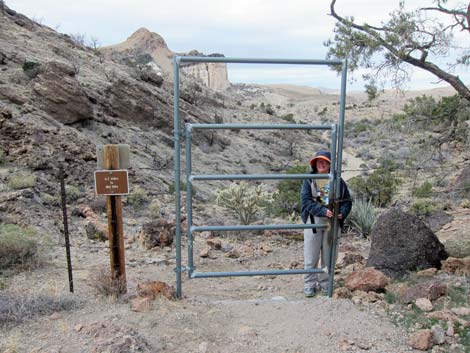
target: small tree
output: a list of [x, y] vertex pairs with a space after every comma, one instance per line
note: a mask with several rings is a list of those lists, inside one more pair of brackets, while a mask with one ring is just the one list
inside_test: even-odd
[[[461, 96], [470, 102], [470, 89], [461, 79], [458, 74], [452, 74], [459, 67], [466, 69], [470, 64], [470, 50], [468, 45], [463, 45], [454, 38], [456, 33], [470, 34], [470, 3], [458, 3], [453, 7], [444, 0], [435, 0], [433, 5], [412, 11], [405, 9], [405, 2], [400, 0], [398, 9], [390, 13], [388, 20], [376, 26], [369, 23], [359, 23], [351, 16], [340, 16], [335, 8], [336, 0], [331, 0], [330, 7], [330, 15], [337, 21], [334, 31], [334, 38], [324, 42], [328, 49], [327, 58], [340, 59], [349, 58], [348, 69], [353, 72], [362, 67], [370, 71], [369, 78], [374, 78], [380, 75], [389, 77], [396, 87], [401, 87], [410, 79], [409, 74], [413, 66], [426, 71], [452, 86]], [[440, 65], [441, 58], [455, 57], [455, 61]]]
[[263, 205], [271, 202], [271, 196], [268, 192], [264, 191], [264, 185], [262, 184], [251, 188], [248, 183], [244, 182], [238, 183], [232, 183], [228, 189], [219, 189], [215, 191], [217, 204], [227, 209], [232, 213], [236, 215], [243, 225], [246, 225], [250, 223], [255, 219], [257, 214], [263, 209]]

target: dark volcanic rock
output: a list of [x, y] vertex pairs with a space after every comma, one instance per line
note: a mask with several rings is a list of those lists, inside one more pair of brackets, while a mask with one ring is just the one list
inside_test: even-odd
[[432, 267], [441, 268], [441, 260], [448, 258], [444, 246], [430, 229], [420, 220], [416, 217], [412, 215], [396, 209], [393, 209], [381, 215], [372, 231], [372, 242], [367, 266], [375, 267], [393, 278], [398, 278], [404, 275], [409, 271], [419, 270]]
[[41, 66], [39, 74], [34, 80], [33, 89], [37, 100], [39, 104], [50, 116], [64, 124], [72, 124], [81, 121], [93, 118], [93, 107], [86, 94], [74, 76], [75, 74], [74, 69], [62, 63], [56, 62], [49, 62]]

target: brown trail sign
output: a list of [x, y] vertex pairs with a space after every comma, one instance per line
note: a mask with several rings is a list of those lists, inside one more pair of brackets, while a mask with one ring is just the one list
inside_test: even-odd
[[[129, 167], [129, 149], [128, 145], [106, 145], [97, 147], [98, 166], [106, 170], [100, 170], [95, 172], [95, 187], [97, 195], [106, 195], [107, 199], [107, 210], [111, 271], [112, 275], [122, 283], [123, 292], [127, 292], [124, 250], [124, 241], [122, 207], [121, 195], [129, 193], [128, 178], [127, 170], [120, 170], [121, 164], [125, 167]], [[120, 164], [120, 152], [122, 151], [121, 162]]]

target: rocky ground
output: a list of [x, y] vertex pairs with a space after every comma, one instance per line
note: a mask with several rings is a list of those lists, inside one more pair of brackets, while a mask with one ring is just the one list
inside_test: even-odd
[[[303, 298], [301, 275], [188, 280], [184, 275], [182, 300], [172, 300], [172, 289], [175, 285], [175, 243], [150, 247], [144, 227], [157, 218], [168, 237], [174, 227], [172, 82], [134, 66], [107, 59], [98, 51], [8, 9], [0, 18], [0, 224], [32, 228], [43, 254], [42, 263], [25, 271], [3, 271], [0, 275], [0, 318], [5, 323], [0, 329], [0, 352], [295, 352], [411, 352], [409, 337], [421, 328], [418, 322], [410, 328], [401, 322], [398, 326], [392, 323], [404, 308], [415, 307], [417, 301], [398, 306], [383, 294], [384, 288], [365, 291], [347, 289], [343, 286], [348, 275], [361, 270], [368, 255], [370, 242], [350, 233], [342, 239], [335, 300], [322, 295], [311, 299]], [[233, 86], [222, 92], [216, 92], [185, 76], [182, 83], [181, 115], [184, 122], [330, 123], [337, 120], [339, 98], [335, 92], [287, 86]], [[314, 150], [328, 145], [329, 136], [320, 134], [241, 131], [194, 134], [194, 173], [222, 174], [257, 173], [280, 173], [295, 165], [305, 165]], [[93, 172], [96, 168], [95, 145], [125, 143], [131, 146], [130, 195], [124, 198], [125, 235], [128, 294], [117, 298], [101, 295], [110, 285], [100, 273], [109, 267], [104, 200], [93, 192]], [[195, 242], [195, 262], [199, 271], [213, 271], [302, 268], [302, 234], [265, 232], [253, 234], [199, 234]], [[382, 154], [396, 151], [406, 143], [404, 136], [389, 136], [367, 129], [362, 135], [346, 138], [344, 160], [346, 180], [372, 166]], [[348, 95], [347, 120], [353, 122], [366, 118], [385, 121], [399, 110], [406, 98], [387, 93], [371, 104], [363, 94]], [[468, 313], [458, 307], [441, 309], [434, 301], [432, 311], [443, 311], [439, 324], [446, 329], [443, 342], [429, 343], [429, 331], [417, 343], [434, 345], [433, 352], [460, 352], [458, 329], [468, 324]], [[214, 203], [214, 190], [225, 184], [210, 182], [196, 186], [194, 223], [200, 225], [233, 224], [237, 221]], [[59, 168], [65, 166], [75, 294], [69, 295], [59, 193]], [[468, 236], [468, 208], [455, 204], [447, 212], [453, 216], [435, 229], [442, 242]], [[431, 273], [432, 277], [468, 294], [468, 280], [454, 270]], [[143, 45], [137, 39], [160, 41], [147, 31], [140, 31], [132, 45]], [[264, 218], [258, 222], [283, 223], [287, 220]], [[447, 92], [437, 90], [429, 93], [437, 97]], [[268, 182], [268, 191], [274, 190], [276, 185]]]

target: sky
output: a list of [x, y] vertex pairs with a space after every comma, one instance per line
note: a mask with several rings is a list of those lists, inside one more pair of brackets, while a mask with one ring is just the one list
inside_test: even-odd
[[[221, 53], [228, 57], [302, 59], [324, 59], [327, 51], [322, 42], [333, 37], [334, 19], [328, 15], [330, 0], [178, 0], [4, 0], [9, 7], [60, 32], [70, 34], [85, 34], [87, 38], [95, 37], [103, 46], [121, 43], [139, 28], [144, 27], [161, 35], [173, 52], [186, 52], [195, 49], [205, 54]], [[286, 83], [332, 89], [340, 89], [340, 77], [325, 66], [298, 66], [231, 64], [228, 69], [230, 82], [255, 83]], [[379, 25], [389, 12], [398, 7], [398, 0], [337, 0], [336, 11], [342, 15], [353, 15], [358, 20], [363, 19]], [[415, 68], [411, 81], [408, 85], [408, 89], [425, 89], [443, 86], [435, 77]], [[359, 72], [348, 76], [348, 90], [363, 90], [364, 83]], [[430, 3], [431, 0], [411, 0], [404, 2], [411, 8]], [[465, 82], [470, 82], [470, 69], [459, 69], [459, 73]], [[468, 36], [461, 39], [468, 42]]]

